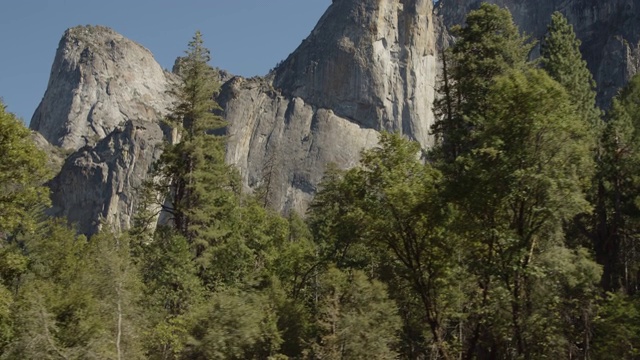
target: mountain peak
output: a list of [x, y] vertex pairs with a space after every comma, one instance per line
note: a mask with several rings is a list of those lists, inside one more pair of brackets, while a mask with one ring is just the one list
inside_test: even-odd
[[331, 109], [337, 115], [348, 119], [363, 127], [378, 130], [399, 131], [425, 145], [429, 144], [429, 128], [432, 122], [431, 107], [434, 98], [435, 74], [437, 70], [435, 25], [432, 0], [339, 0], [333, 2], [310, 35], [275, 71], [274, 85], [286, 95], [300, 98], [317, 107]]
[[129, 120], [157, 121], [163, 117], [173, 101], [167, 91], [174, 80], [174, 76], [164, 71], [154, 59], [150, 51], [107, 27], [101, 26], [79, 26], [67, 30], [60, 41], [52, 67], [47, 90], [31, 121], [30, 127], [39, 132], [53, 145], [75, 150], [105, 137], [119, 125]]

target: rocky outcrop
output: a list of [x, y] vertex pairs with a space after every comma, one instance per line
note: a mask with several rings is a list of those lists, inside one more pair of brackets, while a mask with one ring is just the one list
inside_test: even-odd
[[436, 33], [431, 0], [337, 0], [331, 5], [310, 35], [275, 71], [274, 86], [279, 89], [287, 96], [301, 98], [319, 108], [332, 109], [335, 114], [367, 128], [378, 130], [399, 131], [425, 145], [430, 144], [429, 130], [433, 120], [431, 108], [435, 93], [436, 57]]
[[51, 145], [39, 132], [31, 131], [31, 138], [36, 147], [43, 151], [47, 157], [47, 165], [51, 172], [52, 176], [58, 173], [61, 169], [65, 159], [66, 155], [64, 150], [58, 147]]
[[358, 163], [360, 150], [376, 145], [378, 130], [398, 131], [428, 147], [432, 142], [429, 132], [433, 119], [431, 107], [434, 100], [437, 68], [436, 49], [436, 26], [433, 18], [431, 0], [335, 0], [307, 39], [281, 64], [267, 78], [233, 79], [223, 86], [219, 100], [230, 126], [227, 160], [239, 167], [246, 185], [251, 187], [268, 185], [272, 206], [282, 211], [292, 209], [304, 211], [320, 180], [327, 164], [331, 162], [345, 169]]
[[31, 121], [30, 127], [43, 135], [51, 144], [67, 149], [75, 150], [87, 145], [92, 145], [129, 120], [139, 120], [156, 122], [165, 116], [174, 99], [168, 92], [172, 83], [176, 81], [175, 76], [163, 70], [148, 50], [108, 28], [97, 26], [81, 26], [67, 30], [59, 43], [46, 92]]
[[304, 212], [322, 177], [327, 163], [334, 163], [343, 168], [353, 167], [359, 159], [359, 152], [363, 149], [373, 147], [378, 141], [378, 132], [361, 126], [337, 115], [330, 109], [319, 108], [298, 97], [285, 96], [266, 80], [235, 78], [223, 85], [220, 101], [230, 122], [228, 130], [227, 162], [236, 165], [241, 171], [244, 184], [249, 188], [264, 187], [268, 204], [281, 211], [295, 210]]
[[70, 223], [76, 224], [80, 233], [91, 235], [98, 231], [103, 224], [107, 224], [115, 230], [127, 229], [132, 225], [133, 217], [140, 201], [141, 187], [148, 176], [151, 165], [158, 159], [162, 151], [163, 132], [157, 124], [148, 121], [130, 120], [93, 146], [85, 146], [67, 158], [59, 174], [49, 183], [52, 193], [53, 207], [50, 211], [52, 215], [66, 217]]
[[[538, 39], [543, 37], [553, 11], [560, 11], [569, 19], [582, 43], [581, 50], [598, 86], [598, 103], [606, 108], [617, 91], [640, 69], [640, 4], [635, 0], [558, 0], [550, 1], [528, 0], [483, 0], [490, 3], [494, 3], [508, 8], [512, 13], [514, 20], [523, 31]], [[448, 27], [462, 23], [468, 11], [478, 7], [482, 0], [441, 0], [437, 10]]]

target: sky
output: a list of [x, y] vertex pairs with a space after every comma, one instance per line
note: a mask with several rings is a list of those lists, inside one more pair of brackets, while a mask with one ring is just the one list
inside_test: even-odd
[[202, 31], [206, 47], [210, 49], [212, 56], [211, 65], [219, 67], [237, 75], [247, 76], [264, 75], [280, 61], [286, 58], [309, 34], [333, 0], [91, 0], [2, 0], [0, 15], [0, 35], [2, 51], [0, 55], [0, 96], [9, 110], [28, 123], [45, 92], [58, 43], [66, 29], [79, 25], [104, 25], [137, 42], [149, 49], [163, 68], [170, 70], [176, 57], [181, 56], [196, 30]]

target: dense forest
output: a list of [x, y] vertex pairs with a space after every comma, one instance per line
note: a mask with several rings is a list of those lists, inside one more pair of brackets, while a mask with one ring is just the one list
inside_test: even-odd
[[174, 90], [179, 100], [166, 122], [180, 135], [180, 143], [167, 144], [146, 185], [134, 227], [126, 233], [110, 233], [108, 224], [88, 239], [63, 220], [46, 217], [50, 193], [43, 180], [51, 177], [45, 153], [37, 149], [22, 122], [0, 105], [0, 359], [583, 359], [640, 359], [640, 124], [640, 76], [619, 92], [609, 109], [600, 110], [595, 104], [595, 84], [580, 53], [580, 44], [566, 18], [555, 12], [540, 47], [541, 58], [532, 61], [529, 54], [536, 44], [520, 34], [507, 10], [485, 4], [467, 16], [465, 25], [452, 29], [457, 41], [442, 54], [443, 70], [436, 107], [435, 146], [427, 150], [398, 134], [382, 133], [378, 147], [362, 152], [360, 164], [349, 171], [330, 167], [307, 214], [279, 214], [269, 209], [270, 174], [252, 194], [244, 193], [237, 169], [225, 163], [225, 123], [212, 96], [218, 88], [200, 32], [195, 35], [180, 63], [181, 85]]

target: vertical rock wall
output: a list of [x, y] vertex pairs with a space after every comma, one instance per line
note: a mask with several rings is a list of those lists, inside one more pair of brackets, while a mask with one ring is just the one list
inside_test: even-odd
[[163, 132], [157, 124], [146, 121], [128, 121], [121, 128], [117, 128], [94, 146], [85, 146], [67, 158], [59, 174], [49, 183], [52, 193], [53, 208], [49, 212], [55, 216], [64, 216], [72, 223], [76, 224], [79, 232], [85, 234], [95, 234], [105, 223], [117, 232], [133, 225], [133, 217], [140, 201], [141, 188], [143, 183], [147, 178], [152, 165], [159, 157], [162, 151]]
[[428, 147], [432, 142], [429, 132], [433, 121], [432, 106], [435, 95], [437, 65], [436, 52], [436, 28], [431, 0], [335, 0], [307, 39], [280, 65], [266, 78], [243, 79], [237, 78], [225, 84], [218, 99], [230, 124], [227, 160], [240, 168], [245, 184], [251, 187], [268, 185], [269, 201], [275, 208], [285, 212], [291, 209], [304, 212], [321, 179], [327, 164], [331, 162], [345, 169], [356, 165], [361, 151], [376, 145], [378, 131], [398, 131]]

